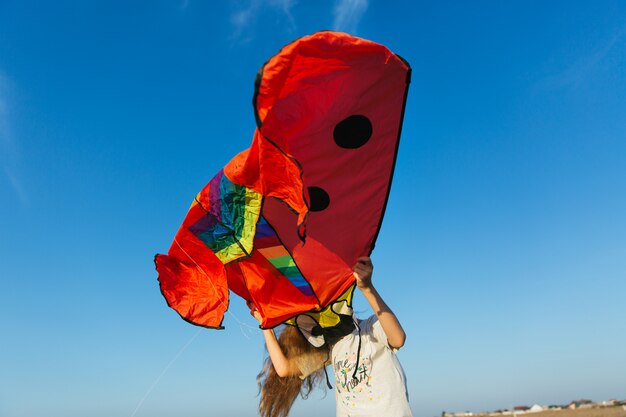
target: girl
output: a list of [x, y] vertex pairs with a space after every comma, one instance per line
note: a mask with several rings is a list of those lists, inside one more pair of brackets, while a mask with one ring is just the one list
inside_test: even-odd
[[[369, 257], [361, 257], [353, 268], [357, 286], [365, 297], [375, 314], [365, 320], [355, 320], [354, 330], [335, 341], [329, 340], [319, 349], [309, 344], [296, 327], [286, 325], [278, 340], [272, 328], [263, 330], [269, 356], [258, 378], [261, 389], [261, 398], [259, 408], [262, 417], [286, 417], [299, 392], [305, 398], [316, 384], [324, 379], [325, 366], [331, 363], [335, 378], [337, 417], [367, 416], [376, 417], [413, 417], [408, 402], [405, 375], [395, 353], [404, 345], [406, 335], [395, 315], [386, 304], [372, 284], [373, 265]], [[252, 309], [252, 315], [260, 321], [258, 310]]]

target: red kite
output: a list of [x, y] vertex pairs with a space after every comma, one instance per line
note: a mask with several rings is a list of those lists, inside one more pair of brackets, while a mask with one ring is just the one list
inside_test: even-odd
[[257, 126], [251, 147], [234, 157], [196, 196], [167, 254], [155, 257], [161, 290], [169, 305], [190, 323], [220, 329], [231, 290], [256, 306], [262, 316], [262, 327], [273, 327], [308, 311], [320, 311], [350, 291], [354, 282], [352, 268], [358, 257], [370, 254], [380, 229], [390, 189], [401, 130], [411, 71], [409, 64], [382, 45], [342, 33], [326, 31], [303, 37], [289, 44], [264, 64], [257, 76], [253, 101]]

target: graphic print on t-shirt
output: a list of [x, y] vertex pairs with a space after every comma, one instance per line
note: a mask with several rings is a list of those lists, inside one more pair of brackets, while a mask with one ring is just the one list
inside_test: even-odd
[[361, 355], [359, 359], [357, 371], [355, 376], [355, 368], [357, 364], [357, 356], [353, 353], [346, 352], [343, 358], [337, 358], [333, 364], [338, 394], [338, 396], [344, 404], [349, 407], [355, 407], [354, 401], [357, 397], [364, 398], [368, 398], [372, 402], [374, 398], [371, 382], [371, 361], [370, 357]]

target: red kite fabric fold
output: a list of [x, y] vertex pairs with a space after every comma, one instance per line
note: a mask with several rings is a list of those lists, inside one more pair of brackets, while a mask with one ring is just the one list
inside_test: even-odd
[[251, 147], [233, 158], [201, 191], [194, 200], [167, 255], [157, 255], [155, 259], [161, 290], [169, 305], [187, 321], [202, 326], [220, 328], [227, 307], [229, 289], [256, 306], [261, 314], [263, 327], [273, 327], [303, 312], [320, 310], [339, 298], [353, 283], [352, 268], [358, 257], [371, 254], [380, 228], [391, 185], [411, 71], [409, 64], [380, 44], [337, 32], [319, 32], [294, 41], [265, 63], [257, 77], [253, 102], [257, 126]]

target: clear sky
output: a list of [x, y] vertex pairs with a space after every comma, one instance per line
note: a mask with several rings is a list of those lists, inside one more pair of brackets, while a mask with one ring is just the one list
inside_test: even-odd
[[[413, 77], [390, 201], [374, 255], [376, 285], [402, 321], [409, 338], [399, 355], [407, 373], [410, 399], [416, 417], [434, 417], [443, 411], [486, 410], [522, 405], [563, 403], [583, 397], [599, 400], [626, 396], [626, 3], [622, 1], [505, 1], [251, 0], [58, 1], [0, 0], [0, 417], [254, 416], [258, 400], [256, 378], [264, 356], [262, 336], [240, 299], [234, 296], [223, 332], [191, 327], [166, 305], [158, 289], [152, 256], [166, 252], [195, 194], [233, 155], [249, 146], [254, 128], [251, 100], [256, 70], [287, 42], [320, 29], [340, 29], [384, 44], [412, 63]], [[334, 415], [334, 394], [320, 392], [294, 406], [293, 417]], [[362, 298], [356, 299], [358, 313], [370, 314]]]

